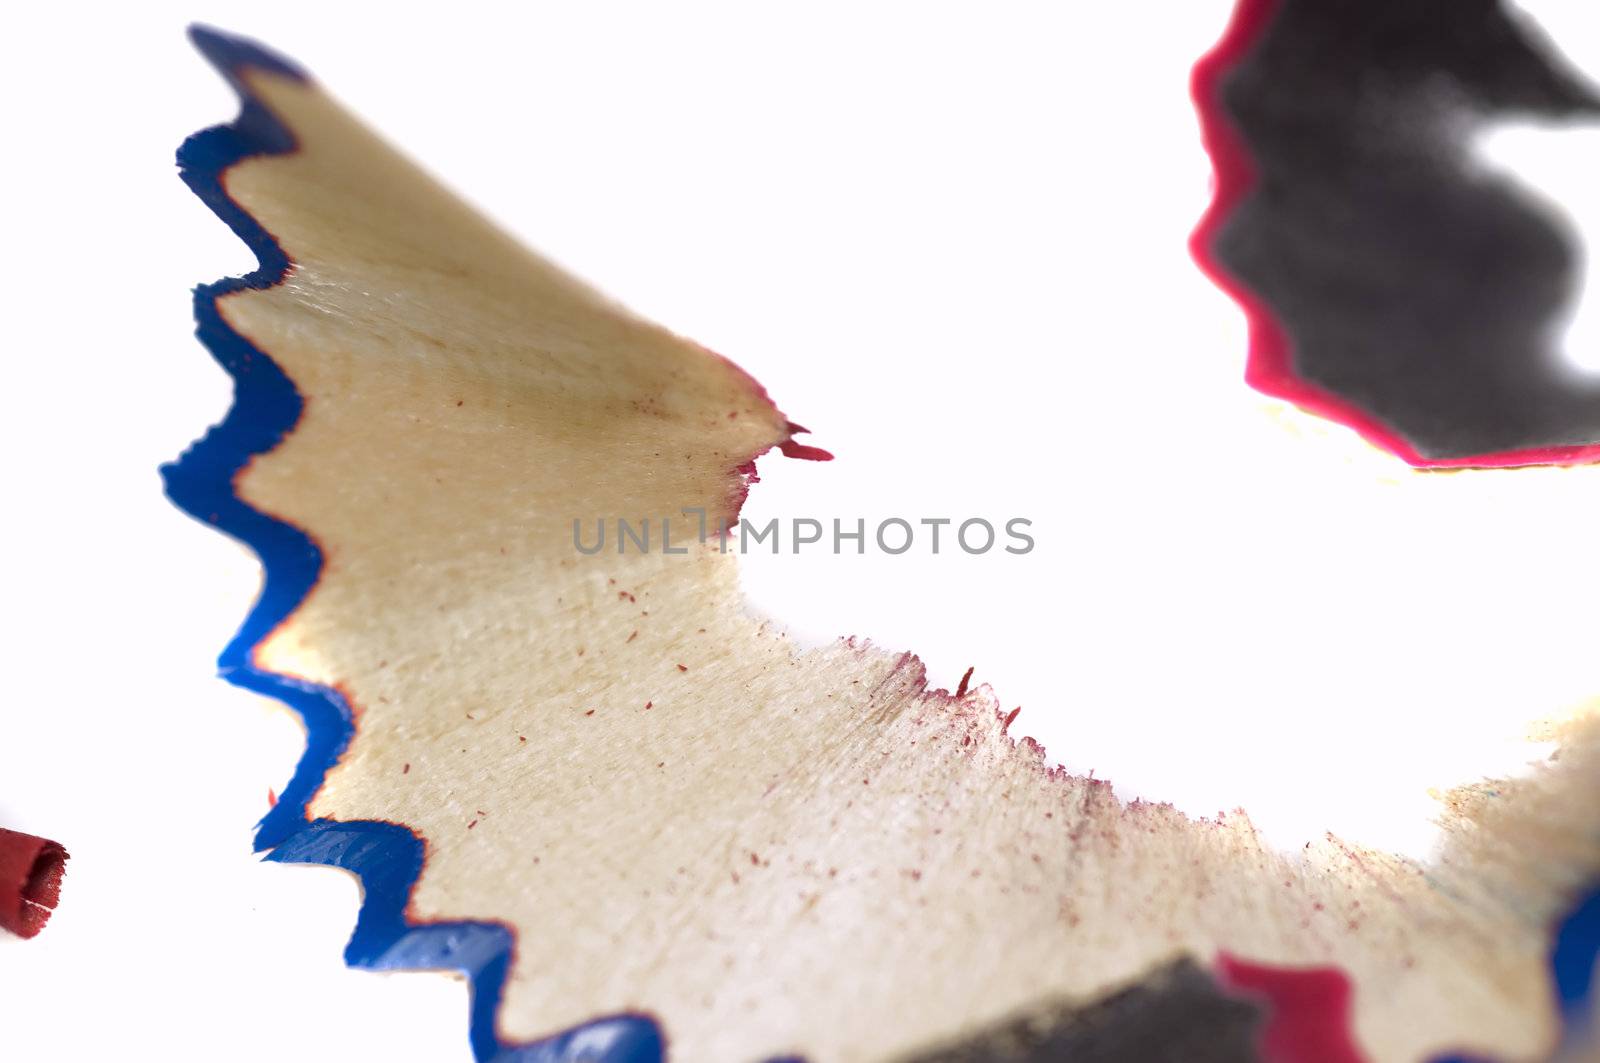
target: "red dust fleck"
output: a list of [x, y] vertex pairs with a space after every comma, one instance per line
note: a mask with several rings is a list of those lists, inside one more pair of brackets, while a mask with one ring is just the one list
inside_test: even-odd
[[466, 829], [470, 831], [476, 826], [478, 820], [474, 819], [468, 823]]
[[677, 669], [681, 672], [687, 672], [687, 666], [680, 663], [676, 665]]
[[634, 595], [626, 591], [619, 591], [618, 594], [619, 600], [625, 599], [631, 603], [637, 602]]
[[646, 711], [652, 709], [653, 705], [653, 701], [647, 701], [644, 707]]
[[834, 454], [822, 448], [801, 444], [792, 439], [786, 439], [779, 444], [779, 450], [784, 456], [794, 459], [816, 461], [829, 461], [834, 459]]
[[590, 716], [594, 715], [595, 711], [594, 709], [590, 709], [585, 712], [585, 716]]
[[750, 861], [753, 866], [759, 866], [760, 861], [758, 854], [752, 852], [750, 855]]
[[458, 400], [456, 404], [457, 407], [460, 407], [464, 405], [464, 400]]
[[518, 739], [519, 743], [526, 743], [527, 740], [525, 736], [518, 735]]
[[634, 630], [625, 641], [625, 643], [631, 643], [638, 636], [638, 631]]
[[968, 690], [970, 680], [974, 672], [974, 667], [969, 667], [963, 675], [960, 681], [956, 692], [955, 697], [959, 699], [965, 696]]
[[402, 771], [402, 775], [409, 774], [411, 764], [408, 762], [403, 764]]

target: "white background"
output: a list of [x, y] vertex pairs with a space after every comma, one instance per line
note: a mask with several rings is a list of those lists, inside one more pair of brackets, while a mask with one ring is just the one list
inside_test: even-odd
[[[339, 960], [358, 906], [355, 883], [340, 872], [262, 865], [249, 852], [250, 827], [290, 774], [302, 738], [291, 716], [212, 678], [214, 657], [248, 607], [259, 577], [251, 557], [166, 504], [155, 472], [226, 409], [227, 381], [191, 337], [189, 287], [254, 263], [176, 178], [171, 155], [184, 134], [232, 116], [231, 96], [182, 38], [192, 18], [256, 36], [295, 57], [378, 128], [528, 241], [644, 313], [736, 359], [839, 460], [823, 465], [764, 458], [750, 518], [1031, 517], [1039, 547], [1030, 556], [759, 557], [746, 562], [752, 605], [813, 642], [852, 632], [923, 656], [934, 686], [953, 686], [968, 664], [1065, 765], [1200, 815], [1255, 802], [1274, 841], [1291, 847], [1327, 828], [1422, 855], [1429, 842], [1421, 786], [1512, 768], [1527, 755], [1496, 744], [1508, 721], [1592, 695], [1577, 625], [1596, 579], [1570, 562], [1593, 546], [1581, 508], [1483, 508], [1484, 498], [1385, 502], [1373, 461], [1336, 430], [1301, 446], [1242, 389], [1243, 317], [1188, 262], [1184, 240], [1207, 201], [1209, 172], [1186, 91], [1190, 65], [1223, 29], [1225, 1], [1158, 3], [373, 5], [164, 3], [10, 12], [1, 67], [7, 120], [4, 215], [7, 682], [0, 745], [0, 824], [60, 839], [72, 851], [62, 910], [36, 941], [0, 940], [0, 1053], [9, 1058], [466, 1059], [464, 989], [446, 977], [352, 973]], [[1593, 212], [1595, 187], [1537, 130], [1487, 131], [1486, 158]], [[1538, 6], [1577, 60], [1600, 71], [1595, 18], [1577, 4]], [[1518, 629], [1516, 616], [1553, 616], [1547, 629]], [[1491, 629], [1500, 653], [1475, 652]]]

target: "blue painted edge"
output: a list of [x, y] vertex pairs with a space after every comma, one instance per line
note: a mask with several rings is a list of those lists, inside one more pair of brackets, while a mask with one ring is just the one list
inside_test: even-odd
[[[1556, 927], [1550, 957], [1554, 986], [1562, 1021], [1562, 1040], [1554, 1058], [1566, 1058], [1561, 1049], [1576, 1049], [1594, 1034], [1595, 1005], [1593, 983], [1597, 964], [1600, 960], [1600, 887], [1589, 892]], [[1492, 1063], [1482, 1057], [1456, 1054], [1433, 1058], [1432, 1063]]]
[[[251, 92], [239, 73], [249, 67], [309, 82], [304, 70], [256, 42], [197, 25], [189, 29], [191, 41], [239, 94], [242, 109], [235, 121], [193, 134], [177, 150], [179, 174], [192, 191], [257, 255], [258, 268], [244, 275], [197, 286], [194, 295], [196, 335], [234, 381], [234, 401], [224, 419], [161, 471], [167, 496], [184, 512], [251, 547], [264, 567], [264, 588], [239, 630], [218, 657], [219, 674], [235, 686], [282, 701], [302, 717], [308, 745], [287, 788], [258, 826], [254, 847], [275, 862], [317, 864], [345, 869], [360, 878], [365, 898], [344, 957], [351, 966], [372, 969], [459, 970], [468, 977], [471, 997], [469, 1040], [479, 1063], [656, 1063], [664, 1059], [664, 1040], [657, 1024], [644, 1014], [607, 1017], [536, 1043], [517, 1045], [499, 1040], [495, 1018], [516, 943], [509, 929], [489, 922], [410, 923], [405, 905], [423, 866], [423, 842], [406, 827], [378, 821], [342, 822], [308, 819], [307, 804], [354, 733], [350, 707], [336, 690], [255, 667], [252, 649], [302, 603], [321, 573], [322, 551], [307, 533], [247, 506], [234, 492], [234, 477], [254, 456], [273, 449], [298, 422], [303, 400], [277, 363], [228, 326], [216, 308], [219, 298], [240, 290], [270, 288], [283, 280], [292, 264], [272, 235], [227, 195], [220, 178], [231, 165], [254, 156], [285, 154], [295, 150], [294, 136]], [[1572, 1033], [1590, 1019], [1592, 982], [1600, 950], [1600, 894], [1592, 891], [1558, 926], [1551, 962], [1567, 1031]]]
[[1595, 1019], [1595, 1002], [1593, 984], [1596, 966], [1600, 961], [1600, 889], [1595, 889], [1558, 926], [1551, 958], [1555, 984], [1569, 1038], [1576, 1033], [1589, 1031]]
[[299, 529], [248, 506], [235, 493], [234, 478], [252, 457], [274, 448], [297, 423], [304, 404], [292, 381], [270, 357], [228, 326], [217, 309], [218, 299], [241, 290], [270, 288], [283, 280], [292, 264], [273, 236], [227, 194], [221, 179], [227, 168], [247, 158], [293, 152], [296, 138], [251, 91], [241, 75], [247, 67], [309, 82], [303, 70], [257, 43], [193, 25], [190, 39], [238, 93], [242, 109], [234, 122], [197, 132], [180, 146], [176, 161], [185, 184], [257, 255], [258, 267], [245, 275], [198, 286], [193, 294], [198, 337], [234, 382], [234, 401], [224, 419], [161, 471], [167, 496], [186, 513], [251, 547], [264, 567], [264, 588], [240, 628], [218, 658], [219, 674], [236, 686], [280, 700], [300, 714], [308, 733], [306, 750], [281, 798], [259, 824], [254, 847], [272, 861], [327, 865], [355, 873], [363, 887], [363, 903], [344, 957], [351, 966], [372, 969], [448, 969], [465, 973], [471, 990], [469, 1041], [479, 1063], [657, 1063], [664, 1058], [664, 1040], [657, 1024], [647, 1015], [624, 1014], [603, 1018], [532, 1044], [501, 1042], [495, 1017], [516, 946], [512, 932], [502, 925], [479, 922], [411, 923], [406, 916], [407, 902], [424, 863], [424, 844], [410, 829], [389, 822], [309, 820], [307, 804], [353, 736], [351, 708], [336, 690], [261, 669], [253, 663], [253, 648], [298, 607], [320, 577], [323, 556], [315, 540]]

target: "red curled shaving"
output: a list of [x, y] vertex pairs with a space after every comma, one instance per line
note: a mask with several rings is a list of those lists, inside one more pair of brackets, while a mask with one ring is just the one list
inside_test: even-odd
[[1600, 461], [1600, 443], [1552, 446], [1448, 458], [1428, 458], [1386, 424], [1353, 403], [1301, 377], [1293, 364], [1291, 339], [1266, 302], [1252, 290], [1237, 280], [1213, 253], [1214, 244], [1232, 213], [1256, 189], [1257, 167], [1242, 134], [1237, 130], [1222, 103], [1222, 80], [1257, 46], [1283, 0], [1235, 0], [1235, 9], [1220, 41], [1193, 66], [1190, 91], [1200, 119], [1202, 140], [1214, 170], [1212, 201], [1190, 238], [1190, 253], [1200, 270], [1243, 309], [1249, 326], [1245, 381], [1258, 392], [1287, 401], [1312, 414], [1349, 427], [1373, 445], [1388, 451], [1415, 468], [1474, 468], [1584, 464]]
[[34, 937], [43, 929], [59, 899], [60, 886], [68, 854], [59, 843], [0, 828], [0, 927], [24, 938]]

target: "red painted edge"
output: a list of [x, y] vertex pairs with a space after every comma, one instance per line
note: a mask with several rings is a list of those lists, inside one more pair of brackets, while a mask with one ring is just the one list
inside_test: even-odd
[[1292, 343], [1263, 300], [1228, 272], [1212, 252], [1215, 239], [1234, 209], [1253, 191], [1256, 169], [1243, 138], [1225, 112], [1221, 97], [1222, 78], [1255, 46], [1283, 0], [1239, 0], [1219, 42], [1194, 65], [1191, 78], [1191, 94], [1198, 113], [1203, 143], [1213, 165], [1213, 199], [1191, 236], [1188, 248], [1200, 269], [1244, 310], [1248, 325], [1247, 383], [1258, 391], [1289, 402], [1313, 414], [1347, 426], [1366, 440], [1418, 468], [1476, 468], [1582, 464], [1600, 461], [1600, 444], [1533, 448], [1457, 458], [1433, 459], [1424, 457], [1394, 431], [1351, 403], [1297, 376], [1292, 365]]
[[1291, 968], [1251, 963], [1221, 952], [1216, 961], [1215, 972], [1220, 984], [1264, 1005], [1267, 1018], [1258, 1033], [1258, 1046], [1263, 1063], [1365, 1063], [1365, 1057], [1358, 1047], [1351, 1028], [1353, 990], [1350, 978], [1337, 967]]

